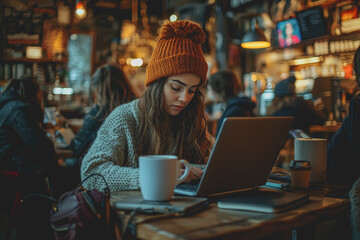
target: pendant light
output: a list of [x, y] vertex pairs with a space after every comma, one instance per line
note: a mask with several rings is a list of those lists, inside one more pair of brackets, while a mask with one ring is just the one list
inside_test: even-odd
[[77, 0], [76, 2], [75, 13], [75, 17], [80, 20], [84, 19], [87, 15], [87, 12], [85, 7], [85, 3], [81, 0]]
[[247, 49], [261, 49], [266, 48], [271, 46], [270, 42], [267, 40], [265, 36], [263, 31], [259, 28], [257, 22], [255, 18], [253, 18], [252, 21], [251, 26], [251, 30], [244, 35], [242, 39], [241, 47]]

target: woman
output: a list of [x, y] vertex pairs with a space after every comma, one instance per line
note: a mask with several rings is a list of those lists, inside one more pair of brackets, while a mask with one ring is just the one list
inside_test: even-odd
[[[211, 140], [206, 128], [206, 119], [204, 107], [204, 98], [200, 89], [205, 84], [208, 67], [200, 45], [205, 41], [205, 34], [199, 25], [190, 21], [178, 21], [171, 23], [166, 23], [162, 29], [146, 70], [146, 77], [145, 84], [147, 88], [141, 98], [120, 106], [113, 111], [105, 121], [98, 133], [96, 140], [83, 160], [81, 167], [82, 180], [93, 173], [99, 173], [103, 175], [109, 185], [111, 191], [139, 189], [139, 178], [138, 159], [139, 155], [158, 154], [174, 154], [194, 164], [205, 164], [209, 155], [211, 146]], [[105, 189], [104, 183], [91, 178], [83, 185], [87, 188]], [[189, 179], [201, 176], [201, 171], [195, 167]]]
[[117, 106], [131, 101], [137, 98], [137, 97], [132, 88], [123, 71], [117, 67], [112, 65], [106, 64], [97, 69], [91, 79], [91, 88], [93, 96], [93, 100], [94, 104], [89, 112], [85, 115], [83, 124], [81, 128], [74, 138], [71, 141], [69, 147], [73, 150], [74, 156], [82, 158], [85, 154], [89, 147], [96, 138], [98, 130], [105, 119]]
[[247, 97], [240, 91], [242, 90], [238, 82], [234, 73], [230, 71], [226, 70], [223, 70], [211, 75], [209, 79], [208, 86], [208, 90], [211, 95], [211, 93], [221, 102], [226, 103], [226, 107], [222, 115], [217, 122], [216, 136], [217, 136], [223, 121], [226, 117], [255, 117], [254, 109], [256, 105], [251, 99]]
[[300, 39], [296, 34], [295, 36], [294, 31], [292, 23], [288, 22], [290, 23], [286, 23], [285, 32], [286, 38], [284, 40], [284, 46], [291, 46], [295, 44], [300, 43]]
[[[336, 183], [345, 184], [351, 186], [360, 175], [360, 96], [358, 91], [350, 102], [348, 115], [344, 119], [340, 128], [332, 137], [329, 142], [327, 154], [328, 166], [328, 180]], [[353, 61], [353, 65], [356, 77], [357, 85], [360, 86], [360, 48], [358, 48], [355, 53]]]

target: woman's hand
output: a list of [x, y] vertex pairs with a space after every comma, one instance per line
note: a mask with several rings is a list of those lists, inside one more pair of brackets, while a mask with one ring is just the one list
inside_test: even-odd
[[[184, 182], [188, 182], [199, 179], [202, 177], [203, 171], [200, 169], [196, 167], [191, 167], [190, 170], [189, 176], [187, 178]], [[181, 169], [180, 171], [180, 175], [182, 175], [185, 171], [185, 169]]]

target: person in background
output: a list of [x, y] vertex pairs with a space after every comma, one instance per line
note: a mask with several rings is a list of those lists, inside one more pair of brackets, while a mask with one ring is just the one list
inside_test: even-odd
[[212, 74], [209, 78], [208, 83], [208, 94], [213, 96], [214, 100], [221, 102], [226, 103], [225, 109], [220, 117], [217, 122], [216, 132], [216, 136], [217, 136], [223, 121], [227, 117], [255, 117], [254, 109], [256, 105], [250, 98], [246, 97], [243, 93], [239, 83], [236, 78], [236, 75], [232, 72], [228, 70], [221, 70], [216, 73]]
[[[350, 102], [348, 114], [343, 121], [341, 126], [329, 141], [328, 145], [327, 154], [328, 165], [327, 167], [328, 171], [327, 176], [328, 181], [351, 186], [360, 175], [360, 96], [358, 90]], [[360, 48], [358, 48], [355, 53], [353, 61], [354, 72], [358, 88], [360, 85]], [[360, 191], [355, 189], [354, 191]]]
[[[46, 170], [53, 167], [55, 164], [54, 155], [55, 151], [53, 143], [46, 133], [42, 126], [44, 114], [41, 105], [41, 91], [36, 81], [28, 76], [23, 78], [13, 79], [8, 82], [1, 93], [0, 102], [0, 157], [1, 171], [15, 171], [19, 173], [19, 177], [39, 176]], [[36, 187], [36, 185], [29, 184], [24, 191], [28, 192], [32, 187]], [[30, 183], [24, 180], [24, 184]]]
[[[24, 77], [17, 79], [12, 79], [8, 81], [0, 95], [0, 182], [1, 190], [0, 207], [2, 214], [5, 209], [9, 215], [10, 222], [8, 224], [15, 227], [16, 239], [53, 239], [53, 234], [50, 229], [49, 216], [49, 212], [51, 205], [51, 201], [47, 199], [39, 197], [31, 197], [25, 198], [31, 194], [42, 194], [49, 195], [49, 187], [47, 179], [53, 171], [56, 165], [54, 156], [55, 152], [53, 143], [42, 127], [44, 113], [41, 107], [41, 91], [36, 81], [30, 77]], [[20, 200], [24, 200], [20, 207]]]
[[277, 83], [274, 92], [275, 96], [272, 101], [272, 103], [268, 106], [267, 111], [267, 116], [294, 116], [294, 121], [291, 129], [300, 129], [309, 135], [309, 127], [312, 125], [323, 125], [326, 120], [326, 114], [322, 111], [317, 109], [311, 102], [307, 101], [302, 97], [296, 95], [295, 83], [296, 79], [294, 76], [290, 76], [290, 77]]
[[[180, 158], [188, 160], [192, 164], [206, 164], [212, 145], [212, 140], [207, 128], [204, 99], [201, 89], [206, 83], [207, 66], [201, 46], [205, 39], [205, 34], [200, 25], [191, 21], [180, 20], [175, 22], [167, 22], [162, 28], [155, 48], [152, 54], [146, 70], [145, 84], [147, 88], [142, 96], [138, 99], [118, 107], [109, 115], [99, 130], [97, 138], [83, 159], [81, 166], [81, 174], [82, 180], [92, 174], [97, 173], [104, 176], [109, 186], [111, 192], [125, 190], [139, 189], [139, 180], [138, 157], [142, 155], [167, 154], [176, 155]], [[90, 189], [95, 188], [101, 190], [106, 187], [105, 182], [90, 178], [84, 183], [84, 187]], [[202, 172], [200, 168], [194, 166], [188, 178], [189, 181], [201, 176]]]
[[136, 99], [137, 97], [133, 89], [123, 71], [114, 65], [106, 64], [97, 68], [90, 81], [93, 105], [89, 112], [85, 115], [83, 124], [79, 131], [71, 141], [69, 147], [72, 150], [75, 157], [82, 158], [90, 146], [96, 138], [98, 130], [108, 115], [118, 106]]

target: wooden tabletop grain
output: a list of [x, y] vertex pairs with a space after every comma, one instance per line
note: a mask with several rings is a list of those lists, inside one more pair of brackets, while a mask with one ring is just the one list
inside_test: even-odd
[[[213, 202], [204, 209], [190, 216], [186, 216], [148, 215], [140, 214], [135, 216], [136, 228], [136, 237], [142, 239], [257, 239], [305, 226], [312, 226], [316, 223], [330, 219], [348, 215], [350, 206], [349, 201], [346, 197], [348, 188], [340, 186], [324, 183], [320, 184], [313, 184], [307, 189], [300, 190], [290, 189], [298, 192], [309, 193], [309, 201], [299, 206], [281, 213], [274, 214], [235, 210], [221, 209], [217, 207], [217, 203]], [[112, 203], [127, 192], [117, 192], [112, 194], [111, 201]], [[123, 211], [118, 214], [125, 214]]]

